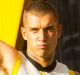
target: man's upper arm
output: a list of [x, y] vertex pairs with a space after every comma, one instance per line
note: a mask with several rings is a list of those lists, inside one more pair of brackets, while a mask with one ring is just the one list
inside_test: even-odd
[[[18, 56], [18, 51], [14, 48], [7, 44], [1, 41], [0, 42], [0, 64], [4, 65], [4, 66], [8, 71], [9, 72], [11, 72], [12, 69], [16, 60], [17, 54]], [[10, 74], [11, 73], [9, 73], [9, 74]]]

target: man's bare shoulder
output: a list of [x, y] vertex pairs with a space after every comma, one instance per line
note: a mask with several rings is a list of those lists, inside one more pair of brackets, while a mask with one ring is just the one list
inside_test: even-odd
[[0, 41], [0, 64], [4, 65], [4, 66], [7, 70], [10, 75], [10, 73], [16, 60], [17, 54], [18, 56], [18, 51], [14, 48], [2, 41]]
[[[5, 57], [6, 56], [7, 59], [7, 56], [12, 56], [15, 57], [17, 55], [18, 52], [17, 51], [16, 49], [2, 41], [0, 41], [0, 51], [3, 57]], [[6, 55], [8, 55], [6, 56]]]

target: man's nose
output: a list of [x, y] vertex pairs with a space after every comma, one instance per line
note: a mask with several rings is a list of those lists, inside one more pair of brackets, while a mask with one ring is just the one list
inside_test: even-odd
[[39, 41], [45, 42], [47, 39], [47, 34], [45, 30], [41, 29], [39, 35]]

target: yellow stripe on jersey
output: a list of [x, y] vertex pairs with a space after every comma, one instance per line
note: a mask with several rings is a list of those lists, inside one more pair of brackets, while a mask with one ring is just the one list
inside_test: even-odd
[[39, 71], [40, 75], [46, 75], [46, 73], [41, 71]]
[[20, 55], [18, 53], [17, 59], [16, 57], [16, 61], [12, 70], [12, 74], [10, 75], [17, 75], [21, 62], [22, 59]]
[[69, 75], [75, 75], [75, 72], [71, 70], [69, 70]]

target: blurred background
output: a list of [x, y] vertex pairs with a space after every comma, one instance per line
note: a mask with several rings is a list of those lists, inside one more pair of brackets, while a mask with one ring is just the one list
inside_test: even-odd
[[[60, 23], [64, 24], [63, 25], [63, 31], [61, 39], [60, 38], [59, 43], [57, 47], [56, 58], [58, 61], [62, 62], [67, 65], [68, 65], [69, 68], [77, 71], [80, 72], [80, 0], [43, 0], [46, 1], [50, 2], [53, 6], [53, 3], [56, 7], [59, 14]], [[0, 3], [0, 40], [2, 40], [9, 44], [10, 45], [18, 49], [18, 50], [22, 50], [25, 54], [26, 47], [27, 49], [26, 44], [27, 44], [26, 41], [24, 41], [21, 35], [20, 31], [20, 27], [21, 27], [23, 23], [22, 22], [22, 17], [23, 9], [25, 5], [26, 1], [27, 3], [27, 4], [32, 1], [36, 1], [34, 0], [1, 0]]]

